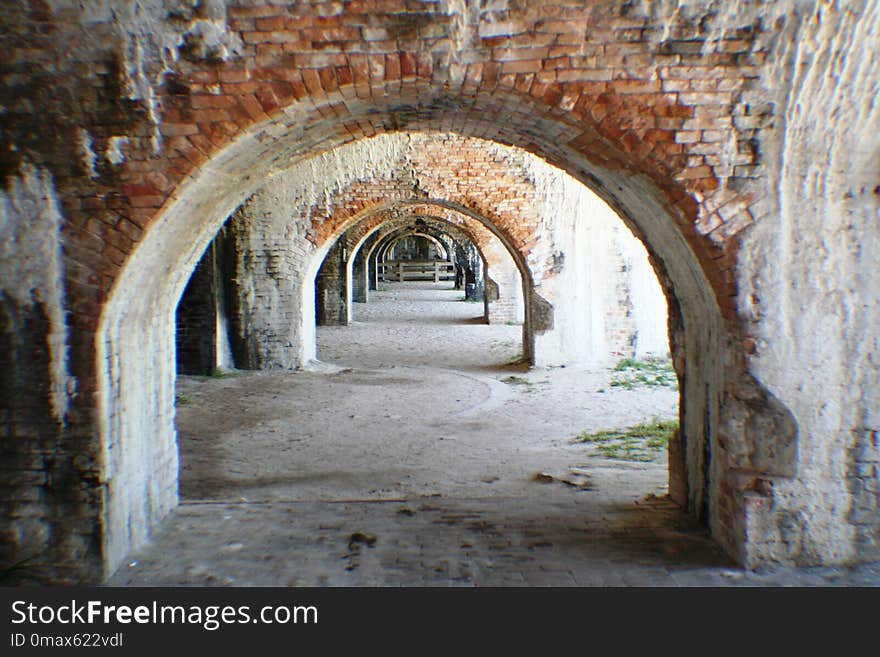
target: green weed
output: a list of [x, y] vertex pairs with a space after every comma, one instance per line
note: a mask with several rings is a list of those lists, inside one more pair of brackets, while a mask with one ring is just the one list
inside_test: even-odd
[[586, 443], [593, 445], [599, 455], [619, 460], [649, 462], [657, 460], [668, 445], [670, 439], [678, 429], [678, 420], [663, 420], [656, 418], [648, 422], [639, 424], [624, 429], [604, 430], [596, 432], [583, 432], [575, 438], [575, 442]]
[[631, 390], [637, 387], [664, 387], [677, 388], [677, 379], [670, 359], [649, 357], [644, 360], [638, 360], [631, 358], [625, 358], [618, 362], [613, 369], [613, 373], [610, 383], [611, 387], [619, 387], [627, 390]]
[[523, 377], [512, 375], [501, 379], [501, 381], [509, 385], [524, 386], [524, 392], [531, 393], [536, 390], [532, 382]]

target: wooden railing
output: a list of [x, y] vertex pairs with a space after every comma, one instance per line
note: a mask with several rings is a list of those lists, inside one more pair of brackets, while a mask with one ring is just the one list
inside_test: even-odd
[[453, 263], [444, 260], [422, 261], [406, 260], [408, 261], [386, 261], [378, 264], [378, 281], [396, 281], [400, 282], [407, 281], [425, 280], [437, 282], [442, 281], [455, 280], [455, 268]]

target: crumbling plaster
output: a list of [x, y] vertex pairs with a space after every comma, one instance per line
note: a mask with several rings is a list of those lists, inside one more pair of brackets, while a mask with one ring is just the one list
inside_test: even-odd
[[[36, 288], [48, 301], [50, 366], [34, 389], [55, 389], [45, 413], [72, 451], [42, 472], [77, 481], [83, 495], [62, 495], [47, 483], [29, 485], [38, 492], [30, 520], [5, 515], [12, 529], [41, 524], [47, 530], [30, 534], [52, 576], [93, 579], [96, 567], [109, 574], [176, 502], [176, 448], [173, 427], [173, 309], [202, 251], [227, 217], [264, 184], [266, 179], [309, 155], [386, 130], [449, 130], [524, 147], [587, 183], [627, 221], [644, 243], [668, 293], [674, 358], [683, 384], [684, 444], [672, 445], [672, 462], [681, 457], [687, 481], [670, 481], [674, 497], [709, 521], [713, 534], [732, 554], [745, 563], [838, 563], [877, 558], [877, 1], [477, 3], [424, 4], [432, 38], [381, 18], [370, 30], [387, 30], [398, 76], [388, 67], [388, 81], [348, 77], [361, 74], [352, 59], [338, 65], [338, 87], [314, 88], [319, 69], [324, 73], [336, 54], [306, 44], [295, 54], [315, 74], [285, 96], [278, 82], [247, 78], [263, 99], [259, 113], [230, 126], [194, 106], [195, 99], [227, 98], [216, 71], [300, 71], [300, 64], [279, 64], [286, 54], [244, 40], [249, 11], [288, 11], [277, 4], [204, 2], [209, 16], [169, 16], [168, 11], [195, 9], [193, 2], [75, 3], [60, 0], [33, 9], [20, 2], [3, 3], [4, 62], [2, 157], [6, 197], [34, 201], [4, 203], [3, 245], [26, 233], [36, 207], [40, 234], [50, 237], [28, 254], [26, 270], [42, 272]], [[33, 441], [45, 419], [6, 424], [15, 440]], [[31, 299], [20, 280], [3, 276], [3, 298]], [[548, 49], [537, 60], [501, 60], [525, 45]], [[544, 69], [551, 46], [577, 49]], [[206, 47], [181, 50], [188, 32], [203, 34]], [[775, 454], [769, 471], [752, 470], [754, 455]], [[10, 342], [9, 364], [20, 368], [25, 348]], [[647, 141], [646, 115], [659, 129], [659, 145]], [[303, 6], [296, 19], [337, 6]], [[10, 256], [17, 272], [26, 258], [19, 250]]]

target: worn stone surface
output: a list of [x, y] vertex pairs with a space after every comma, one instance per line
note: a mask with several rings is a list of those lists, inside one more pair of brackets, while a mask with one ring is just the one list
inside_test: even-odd
[[[376, 3], [165, 2], [14, 2], [0, 6], [2, 61], [0, 167], [5, 181], [1, 247], [34, 242], [2, 259], [4, 391], [23, 386], [26, 394], [3, 394], [4, 476], [3, 529], [14, 547], [4, 558], [28, 558], [45, 567], [48, 579], [94, 580], [146, 539], [177, 501], [174, 419], [174, 309], [201, 254], [223, 223], [255, 192], [292, 165], [315, 163], [335, 148], [383, 133], [453, 133], [525, 149], [590, 187], [619, 214], [645, 245], [668, 299], [671, 348], [682, 385], [682, 436], [671, 463], [670, 488], [734, 558], [744, 563], [839, 564], [876, 559], [880, 518], [877, 481], [878, 382], [877, 180], [878, 4], [873, 0], [833, 4], [812, 0], [737, 2], [604, 0], [600, 2]], [[793, 467], [781, 473], [743, 471], [741, 455], [767, 453], [764, 431], [788, 412], [796, 428]], [[530, 246], [533, 218], [482, 212], [499, 232]], [[524, 285], [526, 316], [561, 300]], [[754, 378], [755, 396], [740, 395], [744, 372]], [[776, 400], [764, 409], [748, 399]], [[450, 192], [437, 202], [460, 203]]]
[[315, 320], [318, 325], [344, 325], [348, 323], [349, 293], [346, 274], [348, 265], [347, 250], [343, 250], [344, 242], [337, 242], [326, 255], [315, 277], [315, 299], [316, 315]]
[[[657, 501], [612, 508], [597, 516], [573, 493], [554, 493], [546, 499], [513, 498], [502, 500], [415, 498], [386, 502], [279, 502], [267, 503], [217, 502], [181, 504], [155, 538], [155, 544], [132, 555], [108, 583], [117, 586], [390, 586], [477, 587], [485, 586], [600, 587], [757, 587], [877, 587], [880, 583], [878, 567], [770, 568], [755, 572], [738, 568], [676, 506]], [[356, 530], [377, 538], [374, 548], [349, 549], [350, 538]]]
[[833, 7], [822, 7], [799, 23], [787, 20], [782, 34], [798, 36], [785, 42], [772, 66], [772, 74], [790, 77], [791, 86], [766, 85], [767, 99], [776, 105], [785, 138], [766, 142], [769, 184], [777, 190], [768, 213], [773, 220], [758, 223], [746, 236], [738, 279], [741, 285], [740, 308], [755, 347], [748, 357], [749, 368], [791, 411], [799, 427], [797, 477], [774, 482], [772, 498], [756, 508], [751, 530], [767, 536], [767, 543], [748, 555], [755, 563], [767, 558], [795, 562], [820, 563], [830, 553], [838, 560], [878, 558], [878, 506], [876, 437], [880, 421], [880, 370], [878, 363], [880, 311], [877, 259], [880, 254], [880, 189], [878, 183], [880, 137], [876, 131], [880, 109], [869, 98], [880, 90], [877, 34], [880, 29], [880, 6], [875, 2], [858, 2], [840, 11]]
[[[666, 488], [663, 462], [639, 463], [597, 457], [587, 445], [569, 440], [577, 429], [620, 428], [652, 416], [674, 417], [676, 392], [660, 386], [625, 390], [608, 386], [611, 371], [566, 367], [520, 371], [505, 364], [517, 350], [515, 329], [471, 323], [474, 311], [448, 284], [390, 283], [370, 305], [358, 306], [354, 325], [319, 328], [320, 357], [335, 367], [312, 372], [241, 372], [223, 379], [184, 377], [179, 381], [182, 503], [148, 548], [131, 556], [109, 583], [119, 585], [458, 586], [789, 585], [880, 584], [877, 569], [749, 573], [735, 566], [696, 522], [663, 497]], [[351, 540], [357, 532], [370, 537], [369, 547]], [[535, 482], [535, 472], [544, 473], [548, 483]], [[553, 477], [580, 483], [568, 487]]]
[[[662, 302], [640, 304], [641, 315], [631, 314], [633, 296], [657, 299], [663, 294], [651, 274], [646, 253], [605, 203], [569, 176], [520, 150], [442, 133], [438, 135], [384, 135], [336, 149], [272, 178], [237, 212], [232, 221], [248, 226], [254, 262], [271, 257], [265, 276], [254, 278], [251, 296], [257, 323], [265, 334], [258, 339], [267, 355], [255, 361], [283, 367], [306, 362], [313, 351], [309, 291], [300, 271], [311, 271], [339, 236], [353, 252], [367, 213], [397, 203], [408, 204], [425, 198], [443, 199], [443, 204], [469, 210], [475, 217], [498, 233], [495, 239], [480, 236], [487, 230], [473, 227], [479, 246], [492, 255], [500, 251], [499, 239], [513, 249], [536, 293], [552, 304], [554, 319], [537, 330], [524, 315], [534, 363], [595, 362], [633, 354], [637, 334], [656, 335], [656, 327], [667, 323]], [[507, 258], [496, 255], [487, 267], [502, 263], [505, 289], [517, 286]], [[340, 321], [336, 291], [326, 313], [328, 322]], [[663, 336], [646, 345], [645, 352], [666, 353]], [[521, 310], [510, 307], [501, 321], [514, 321]], [[329, 280], [330, 269], [321, 269], [321, 280]]]

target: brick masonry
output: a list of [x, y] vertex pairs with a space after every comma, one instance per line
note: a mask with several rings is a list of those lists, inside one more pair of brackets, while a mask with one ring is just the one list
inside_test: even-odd
[[[670, 333], [683, 391], [683, 443], [675, 448], [670, 481], [679, 501], [710, 526], [716, 539], [742, 563], [847, 563], [877, 556], [878, 526], [876, 449], [878, 376], [876, 367], [877, 261], [876, 110], [869, 100], [878, 78], [875, 35], [880, 18], [876, 3], [859, 0], [842, 9], [819, 2], [734, 3], [708, 15], [695, 3], [585, 2], [501, 2], [455, 10], [443, 4], [378, 0], [332, 3], [209, 2], [168, 12], [164, 2], [146, 0], [136, 5], [3, 3], [3, 129], [0, 140], [4, 256], [3, 271], [3, 391], [23, 385], [30, 395], [3, 395], [5, 481], [18, 481], [2, 502], [8, 559], [31, 558], [52, 579], [77, 582], [108, 574], [177, 501], [173, 411], [173, 310], [200, 255], [224, 221], [271, 176], [314, 155], [382, 133], [441, 131], [515, 146], [571, 173], [610, 204], [645, 243], [670, 301]], [[439, 151], [431, 166], [445, 175], [431, 192], [492, 222], [518, 253], [534, 255], [535, 217], [517, 207], [516, 180], [493, 181], [508, 193], [487, 208], [476, 205], [487, 190]], [[759, 454], [781, 412], [771, 399], [788, 409], [797, 428], [795, 455], [784, 449], [769, 472], [742, 454]], [[526, 291], [526, 313], [547, 327], [553, 299]], [[292, 364], [302, 356], [280, 342], [275, 352]], [[26, 227], [33, 226], [40, 248], [26, 249]], [[307, 236], [317, 248], [326, 221]], [[33, 351], [46, 342], [50, 357], [34, 360]], [[133, 381], [152, 393], [148, 397], [127, 387]], [[271, 249], [259, 265], [273, 267]]]

